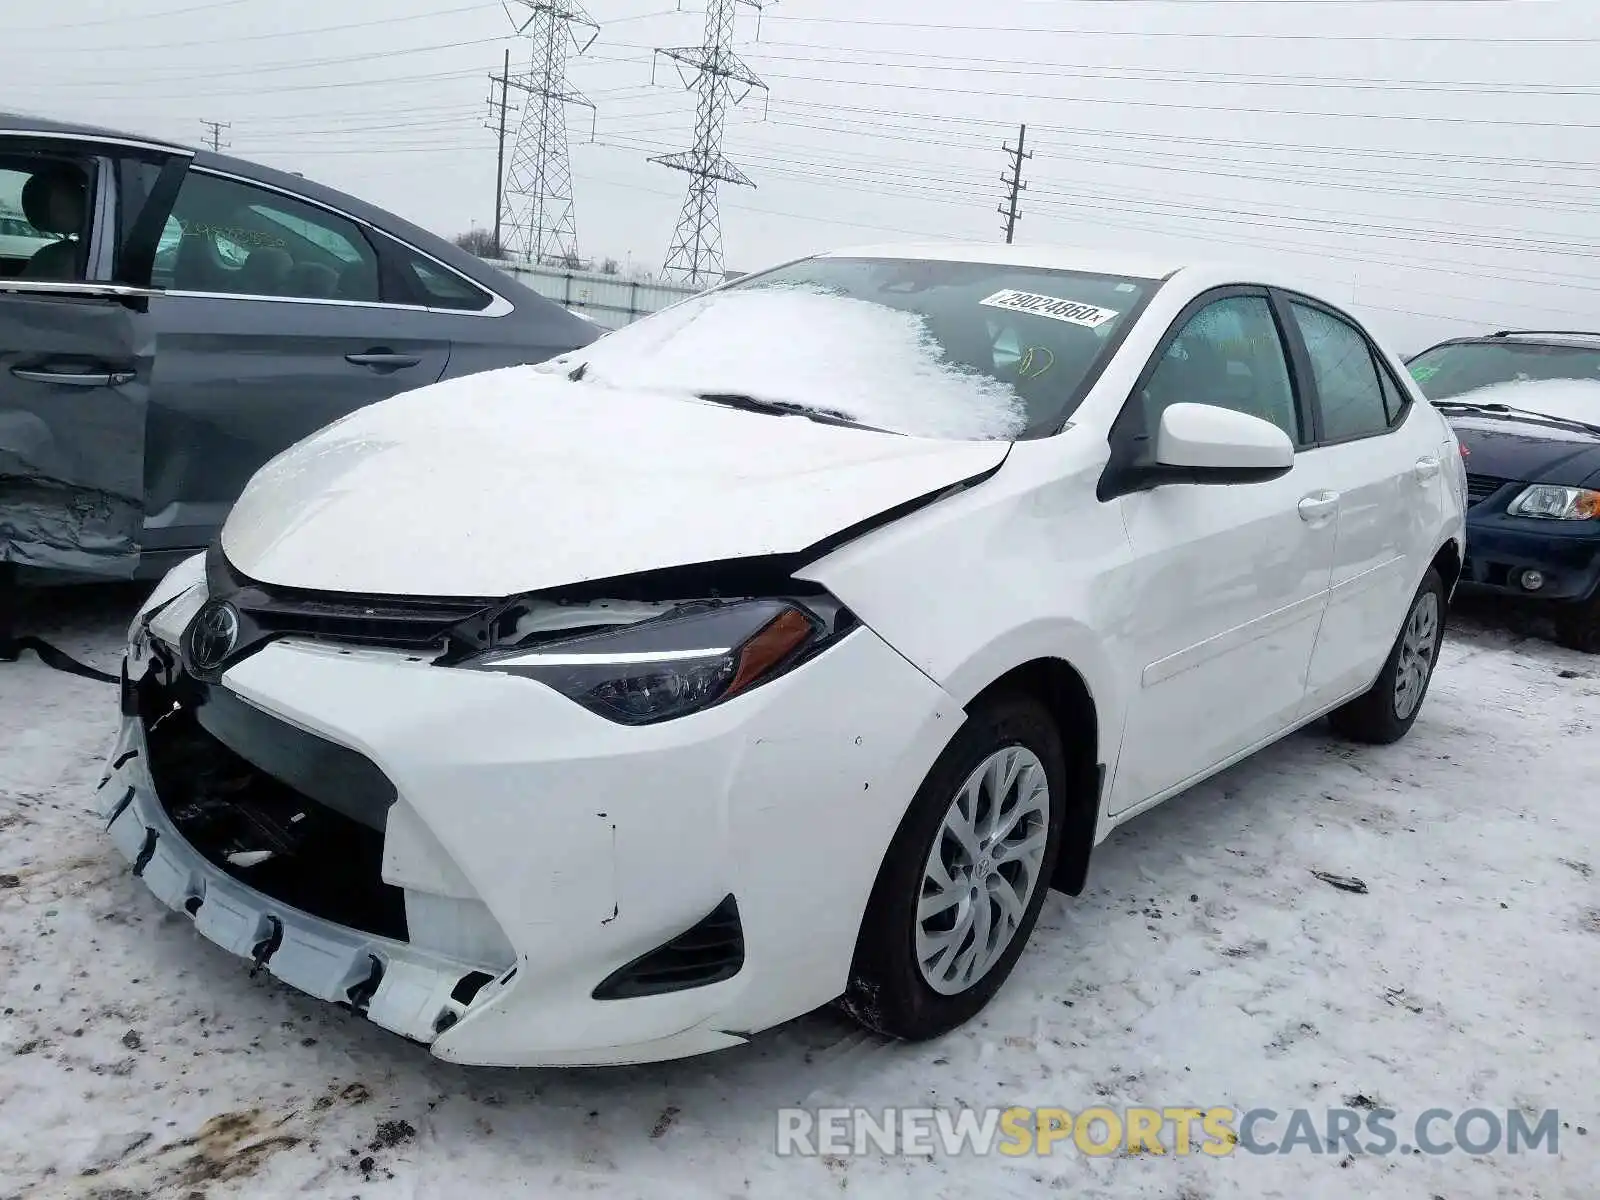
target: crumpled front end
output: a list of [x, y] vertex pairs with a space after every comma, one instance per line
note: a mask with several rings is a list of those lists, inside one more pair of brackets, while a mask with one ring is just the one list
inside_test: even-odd
[[368, 759], [190, 678], [181, 666], [181, 635], [205, 597], [204, 583], [191, 582], [173, 597], [152, 597], [160, 611], [147, 629], [136, 621], [123, 674], [121, 724], [99, 792], [99, 809], [113, 841], [158, 900], [190, 917], [205, 937], [311, 996], [350, 1007], [391, 1031], [427, 1044], [460, 1018], [479, 993], [515, 967], [515, 952], [468, 887], [449, 876], [424, 828], [389, 815], [394, 789]]
[[397, 643], [420, 633], [375, 611], [385, 644], [364, 643], [344, 621], [351, 611], [316, 602], [292, 610], [321, 632], [274, 633], [219, 673], [197, 666], [207, 589], [200, 561], [191, 559], [163, 584], [131, 632], [121, 731], [99, 796], [112, 838], [154, 894], [217, 944], [309, 994], [351, 1008], [453, 1061], [485, 1065], [581, 1065], [651, 1061], [720, 1049], [828, 1002], [844, 990], [866, 899], [906, 802], [961, 719], [949, 697], [866, 628], [857, 626], [814, 659], [730, 702], [661, 723], [631, 727], [599, 715], [538, 680], [499, 671], [461, 669]]

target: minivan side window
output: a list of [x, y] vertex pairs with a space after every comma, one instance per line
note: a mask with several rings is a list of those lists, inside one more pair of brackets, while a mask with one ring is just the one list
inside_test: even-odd
[[355, 222], [272, 190], [191, 170], [183, 182], [158, 253], [158, 283], [174, 291], [313, 300], [376, 301], [381, 299], [377, 256], [371, 244]]
[[1385, 433], [1394, 414], [1389, 407], [1396, 401], [1387, 399], [1367, 339], [1353, 325], [1320, 309], [1291, 301], [1289, 306], [1306, 345], [1319, 396], [1323, 439], [1333, 441]]
[[1305, 443], [1285, 351], [1269, 300], [1260, 296], [1234, 296], [1215, 301], [1196, 312], [1173, 339], [1140, 395], [1152, 446], [1163, 413], [1172, 403], [1187, 402], [1215, 405], [1268, 420], [1284, 431], [1297, 446]]

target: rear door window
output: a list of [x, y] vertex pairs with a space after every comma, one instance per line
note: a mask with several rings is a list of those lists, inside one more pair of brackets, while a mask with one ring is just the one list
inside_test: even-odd
[[1356, 327], [1326, 311], [1293, 301], [1288, 305], [1304, 340], [1316, 382], [1322, 422], [1322, 438], [1331, 442], [1384, 433], [1389, 429], [1391, 417], [1376, 364], [1366, 338]]
[[192, 170], [182, 185], [158, 253], [157, 283], [176, 291], [308, 300], [379, 301], [381, 297], [376, 251], [356, 223], [330, 211], [265, 188]]

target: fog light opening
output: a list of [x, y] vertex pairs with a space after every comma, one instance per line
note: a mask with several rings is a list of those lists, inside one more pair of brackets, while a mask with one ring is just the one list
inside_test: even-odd
[[1540, 590], [1547, 581], [1542, 571], [1529, 569], [1522, 572], [1520, 578], [1520, 584], [1523, 589], [1530, 592]]

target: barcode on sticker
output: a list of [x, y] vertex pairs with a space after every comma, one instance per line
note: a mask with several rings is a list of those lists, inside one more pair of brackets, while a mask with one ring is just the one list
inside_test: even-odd
[[1098, 327], [1120, 315], [1118, 311], [1079, 301], [1011, 289], [995, 293], [979, 302], [985, 306], [1027, 313], [1093, 328]]

